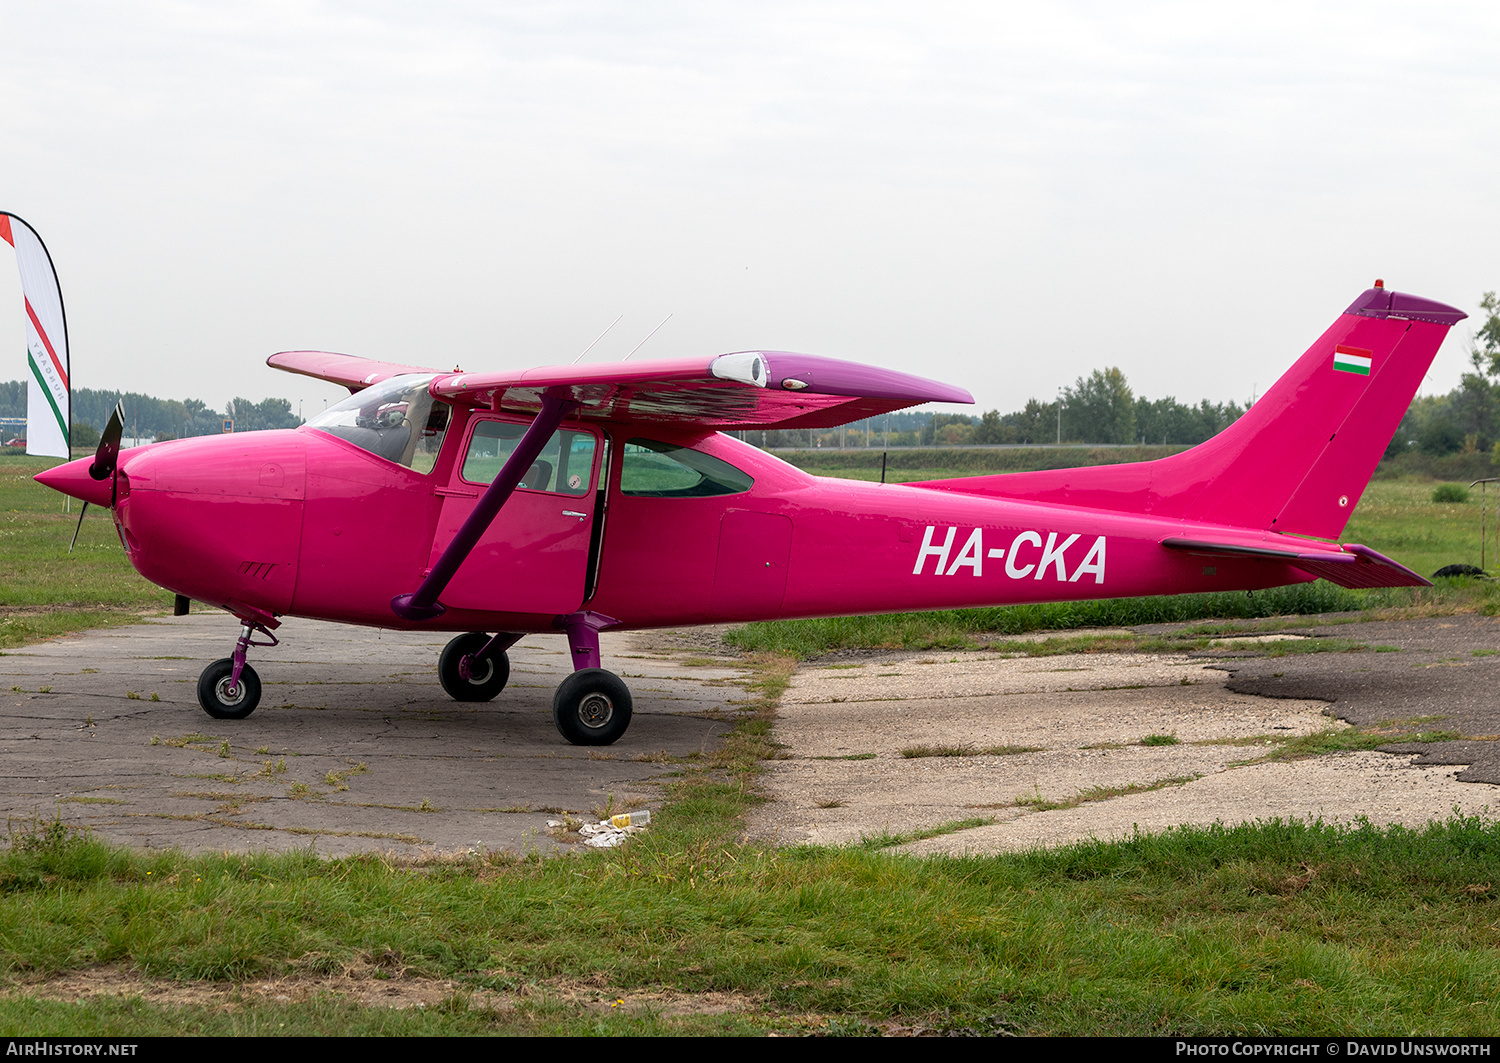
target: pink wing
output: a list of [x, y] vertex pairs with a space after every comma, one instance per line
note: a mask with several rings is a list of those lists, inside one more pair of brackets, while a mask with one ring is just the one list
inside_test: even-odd
[[[657, 422], [717, 429], [830, 427], [928, 402], [973, 403], [967, 390], [899, 372], [841, 360], [788, 352], [742, 352], [709, 358], [587, 364], [484, 373], [440, 373], [430, 388], [433, 395], [453, 402], [529, 413], [539, 410], [543, 393], [553, 389], [582, 404], [576, 416], [621, 422]], [[398, 374], [437, 371], [322, 352], [284, 352], [267, 359], [271, 366], [344, 384], [353, 391]]]
[[288, 351], [272, 355], [266, 360], [269, 366], [286, 371], [318, 378], [347, 387], [353, 393], [392, 376], [408, 374], [437, 374], [439, 370], [373, 360], [351, 355], [318, 351]]
[[788, 352], [743, 352], [710, 358], [538, 368], [515, 372], [465, 374], [441, 378], [431, 387], [434, 395], [452, 400], [524, 412], [539, 409], [542, 392], [559, 387], [582, 405], [578, 416], [616, 421], [694, 424], [710, 429], [829, 427], [928, 402], [973, 403], [972, 395], [966, 390], [911, 375], [852, 362]]

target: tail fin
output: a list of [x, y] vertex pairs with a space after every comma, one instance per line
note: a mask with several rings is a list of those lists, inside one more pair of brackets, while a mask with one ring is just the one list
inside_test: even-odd
[[1247, 413], [1218, 436], [1181, 454], [1151, 462], [925, 482], [921, 486], [1001, 497], [1060, 503], [1333, 539], [1340, 535], [1450, 327], [1468, 315], [1444, 304], [1384, 289], [1378, 285], [1362, 294]]

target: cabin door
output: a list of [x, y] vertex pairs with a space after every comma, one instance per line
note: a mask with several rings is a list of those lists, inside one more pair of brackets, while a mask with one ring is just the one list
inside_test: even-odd
[[[555, 432], [439, 599], [450, 608], [514, 613], [565, 614], [578, 610], [584, 598], [601, 444], [596, 432], [572, 427]], [[496, 477], [527, 428], [527, 422], [475, 416], [469, 420], [463, 450], [447, 485], [437, 491], [443, 498], [428, 565], [434, 565], [491, 482]]]

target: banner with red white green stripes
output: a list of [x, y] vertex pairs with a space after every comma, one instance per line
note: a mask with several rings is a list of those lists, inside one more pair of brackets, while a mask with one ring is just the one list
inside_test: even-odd
[[28, 369], [27, 454], [69, 458], [69, 430], [71, 414], [70, 366], [65, 318], [60, 289], [50, 257], [38, 234], [24, 221], [15, 215], [0, 211], [0, 237], [15, 250], [20, 273], [26, 316]]
[[1340, 344], [1335, 347], [1333, 366], [1335, 370], [1369, 377], [1372, 369], [1373, 351]]

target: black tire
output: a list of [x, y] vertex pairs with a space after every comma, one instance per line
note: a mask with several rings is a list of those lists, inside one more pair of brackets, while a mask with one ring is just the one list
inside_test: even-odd
[[604, 669], [583, 669], [573, 673], [559, 685], [554, 698], [554, 721], [561, 735], [573, 745], [600, 746], [612, 744], [624, 734], [630, 723], [632, 712], [632, 699], [628, 688], [619, 677]]
[[207, 667], [200, 676], [197, 688], [197, 694], [200, 705], [207, 714], [216, 719], [242, 719], [248, 717], [258, 705], [262, 690], [258, 673], [247, 663], [241, 672], [236, 693], [232, 697], [227, 690], [233, 671], [233, 659], [226, 658], [217, 661]]
[[468, 633], [455, 638], [446, 645], [440, 657], [439, 674], [441, 684], [446, 693], [457, 701], [480, 702], [491, 700], [501, 692], [508, 682], [509, 670], [508, 655], [502, 650], [474, 662], [474, 677], [466, 679], [459, 673], [459, 665], [463, 657], [477, 654], [490, 640], [490, 636], [483, 633]]

